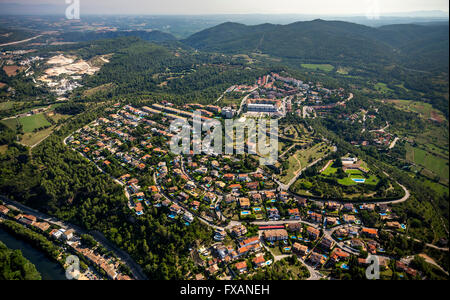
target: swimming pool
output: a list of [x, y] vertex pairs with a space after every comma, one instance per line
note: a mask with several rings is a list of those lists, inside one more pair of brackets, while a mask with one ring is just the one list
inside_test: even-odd
[[260, 207], [256, 207], [252, 209], [256, 212], [262, 211], [261, 210], [261, 208]]
[[248, 215], [252, 213], [249, 211], [243, 211], [242, 210], [241, 215]]
[[356, 178], [352, 178], [353, 181], [359, 183], [364, 183], [366, 179]]

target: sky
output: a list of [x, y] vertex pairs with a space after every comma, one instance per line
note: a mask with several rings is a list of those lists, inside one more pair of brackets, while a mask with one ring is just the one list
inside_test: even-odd
[[430, 11], [437, 10], [449, 12], [449, 0], [14, 0], [0, 0], [0, 6], [4, 12], [13, 7], [18, 8], [24, 11], [33, 10], [39, 6], [43, 12], [55, 13], [70, 5], [65, 2], [80, 1], [80, 12], [88, 14], [177, 14], [181, 15], [194, 14], [302, 14], [325, 15], [362, 15], [385, 14], [416, 11]]

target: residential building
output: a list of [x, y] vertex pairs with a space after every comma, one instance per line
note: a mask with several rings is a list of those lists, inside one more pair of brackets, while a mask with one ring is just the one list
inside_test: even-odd
[[313, 252], [309, 258], [310, 262], [317, 265], [323, 265], [325, 262], [325, 257], [319, 253]]
[[289, 223], [287, 226], [288, 231], [291, 232], [296, 232], [301, 233], [303, 228], [303, 227], [302, 223]]
[[247, 198], [241, 197], [243, 198], [239, 198], [239, 203], [241, 208], [244, 209], [249, 209], [250, 207], [250, 200]]
[[335, 243], [332, 239], [327, 237], [323, 237], [320, 243], [320, 247], [325, 250], [329, 251], [330, 250], [334, 247]]
[[247, 265], [246, 261], [242, 261], [244, 262], [239, 262], [235, 264], [235, 266], [237, 270], [239, 273], [243, 273], [247, 271]]
[[377, 238], [378, 236], [378, 230], [376, 229], [368, 228], [364, 228], [361, 230], [361, 234], [365, 235], [372, 238]]
[[317, 229], [313, 227], [309, 226], [307, 229], [307, 233], [310, 238], [310, 239], [315, 240], [320, 236], [320, 230]]
[[298, 208], [294, 208], [296, 209], [288, 209], [289, 218], [292, 220], [300, 220], [300, 213]]
[[244, 225], [240, 224], [235, 226], [234, 226], [231, 231], [232, 235], [235, 237], [239, 237], [245, 235], [247, 233], [247, 229]]
[[68, 229], [70, 230], [66, 230], [63, 234], [64, 239], [69, 240], [71, 240], [73, 238], [74, 230], [72, 229]]
[[264, 255], [262, 254], [258, 254], [253, 260], [253, 262], [257, 268], [258, 268], [264, 265], [265, 263]]
[[299, 243], [295, 242], [297, 243], [294, 243], [292, 248], [294, 252], [302, 256], [306, 255], [308, 252], [308, 247]]
[[274, 230], [268, 230], [263, 232], [263, 235], [266, 241], [275, 242], [273, 241], [287, 240], [288, 238], [288, 234], [286, 230], [284, 229], [278, 229]]
[[3, 215], [7, 215], [8, 211], [9, 213], [9, 208], [5, 207], [7, 206], [0, 205], [0, 213], [5, 214]]

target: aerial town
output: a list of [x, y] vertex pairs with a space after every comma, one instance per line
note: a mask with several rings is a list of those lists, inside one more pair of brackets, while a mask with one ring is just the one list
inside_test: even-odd
[[[158, 104], [136, 108], [130, 105], [116, 104], [108, 110], [107, 115], [85, 126], [66, 138], [65, 142], [81, 155], [93, 162], [122, 186], [129, 202], [128, 207], [139, 217], [152, 207], [162, 210], [172, 220], [188, 226], [197, 219], [214, 229], [214, 243], [210, 245], [198, 245], [193, 254], [196, 263], [204, 267], [204, 273], [194, 274], [196, 280], [208, 277], [227, 279], [243, 275], [250, 277], [260, 269], [295, 253], [307, 267], [310, 275], [316, 279], [328, 277], [320, 269], [338, 269], [347, 270], [351, 255], [359, 256], [358, 264], [363, 267], [369, 263], [360, 255], [368, 254], [377, 255], [386, 274], [392, 273], [392, 265], [383, 250], [384, 240], [380, 240], [380, 230], [369, 227], [364, 221], [368, 214], [380, 214], [384, 236], [390, 231], [405, 232], [406, 227], [387, 204], [342, 204], [332, 201], [316, 201], [306, 196], [299, 196], [279, 186], [271, 168], [260, 167], [254, 157], [233, 155], [175, 155], [170, 152], [170, 140], [173, 135], [169, 129], [170, 121], [176, 119], [189, 119], [195, 110], [199, 110], [204, 120], [217, 117], [227, 117], [227, 112], [237, 115], [237, 108], [191, 104], [178, 108], [165, 100]], [[322, 98], [317, 94], [312, 97], [308, 86], [297, 80], [273, 74], [259, 78], [255, 86], [232, 86], [227, 92], [249, 93], [244, 106], [248, 110], [244, 115], [248, 117], [255, 112], [282, 118], [282, 111], [288, 107], [286, 100], [321, 102]], [[377, 176], [357, 177], [369, 172], [367, 164], [355, 158], [341, 157], [343, 171], [353, 174], [347, 179], [353, 184], [364, 184], [366, 180], [378, 182]], [[417, 277], [417, 271], [407, 266], [409, 261], [397, 262], [394, 268], [406, 276]], [[331, 159], [322, 169], [323, 173], [337, 172]], [[336, 93], [344, 102], [345, 91], [331, 91], [321, 88], [325, 95]], [[285, 82], [282, 89], [273, 88], [275, 80]], [[285, 96], [285, 100], [270, 100]]]

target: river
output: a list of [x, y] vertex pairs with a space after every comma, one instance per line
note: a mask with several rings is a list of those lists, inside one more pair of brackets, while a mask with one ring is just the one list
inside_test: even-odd
[[19, 249], [22, 253], [25, 258], [35, 265], [43, 280], [66, 280], [65, 273], [64, 269], [57, 263], [51, 260], [43, 253], [30, 245], [26, 242], [14, 236], [8, 232], [1, 228], [0, 229], [0, 239], [8, 248], [13, 249]]

